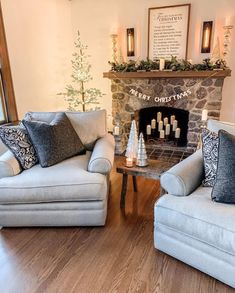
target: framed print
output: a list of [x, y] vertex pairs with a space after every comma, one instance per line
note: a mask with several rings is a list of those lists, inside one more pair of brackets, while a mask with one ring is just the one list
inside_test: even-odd
[[189, 4], [185, 4], [181, 5], [167, 6], [161, 7], [149, 8], [148, 19], [148, 57], [153, 60], [159, 58], [169, 59], [173, 56], [175, 56], [179, 59], [187, 59], [188, 36], [189, 30], [190, 9], [191, 5]]

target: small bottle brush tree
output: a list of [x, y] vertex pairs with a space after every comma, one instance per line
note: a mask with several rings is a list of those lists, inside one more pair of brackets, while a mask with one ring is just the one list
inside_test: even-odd
[[133, 120], [131, 124], [131, 128], [130, 132], [125, 156], [129, 158], [136, 159], [137, 157], [138, 144], [138, 140], [137, 129], [135, 120]]
[[143, 133], [140, 133], [138, 144], [137, 160], [136, 165], [142, 167], [144, 167], [148, 165], [147, 159], [147, 155], [146, 150], [145, 143], [143, 135]]
[[75, 41], [75, 46], [77, 50], [73, 55], [73, 60], [71, 60], [72, 66], [72, 82], [74, 85], [71, 84], [66, 86], [64, 93], [59, 93], [59, 95], [63, 95], [65, 100], [69, 102], [68, 110], [72, 111], [76, 111], [82, 108], [83, 113], [87, 110], [87, 106], [100, 104], [98, 98], [103, 96], [100, 90], [96, 88], [86, 88], [85, 85], [86, 84], [93, 79], [90, 73], [91, 66], [88, 60], [90, 56], [86, 54], [87, 46], [82, 44], [79, 31], [76, 43]]

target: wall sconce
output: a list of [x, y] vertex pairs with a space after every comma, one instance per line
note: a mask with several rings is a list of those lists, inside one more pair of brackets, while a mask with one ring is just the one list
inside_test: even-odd
[[210, 53], [211, 49], [211, 45], [212, 31], [213, 21], [206, 21], [204, 22], [203, 23], [202, 38], [201, 53]]
[[134, 38], [134, 28], [128, 28], [127, 31], [127, 55], [128, 57], [133, 56], [135, 56], [134, 47], [135, 49]]

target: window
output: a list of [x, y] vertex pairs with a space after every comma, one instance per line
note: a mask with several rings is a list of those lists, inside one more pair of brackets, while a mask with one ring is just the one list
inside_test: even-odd
[[15, 122], [19, 119], [18, 118], [16, 107], [14, 92], [12, 78], [11, 74], [9, 58], [8, 54], [6, 38], [5, 33], [3, 20], [1, 6], [1, 1], [0, 3], [0, 124], [11, 122]]

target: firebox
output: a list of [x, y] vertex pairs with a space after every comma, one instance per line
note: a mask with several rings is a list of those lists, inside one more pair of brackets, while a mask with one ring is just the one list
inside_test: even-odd
[[155, 107], [143, 108], [138, 111], [137, 119], [139, 123], [139, 132], [143, 132], [145, 139], [147, 144], [160, 144], [170, 146], [184, 147], [187, 146], [187, 139], [189, 116], [189, 112], [186, 110], [170, 107], [166, 107], [163, 106], [159, 107]]

